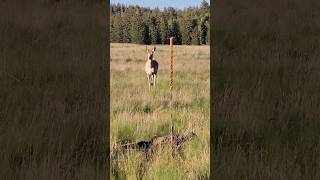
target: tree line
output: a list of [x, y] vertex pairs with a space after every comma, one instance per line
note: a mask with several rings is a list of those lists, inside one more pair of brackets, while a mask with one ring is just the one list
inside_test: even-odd
[[110, 22], [110, 38], [111, 42], [122, 43], [152, 44], [168, 44], [169, 37], [174, 37], [174, 44], [196, 45], [209, 44], [210, 38], [210, 25], [209, 18], [210, 6], [206, 1], [202, 1], [199, 7], [190, 7], [182, 10], [169, 7], [162, 10], [158, 8], [151, 9], [138, 6], [119, 4], [111, 4], [110, 11], [111, 15]]

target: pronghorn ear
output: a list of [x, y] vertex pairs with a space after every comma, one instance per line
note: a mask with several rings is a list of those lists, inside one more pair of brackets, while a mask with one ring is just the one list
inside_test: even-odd
[[156, 48], [155, 46], [153, 49], [153, 53], [156, 49]]

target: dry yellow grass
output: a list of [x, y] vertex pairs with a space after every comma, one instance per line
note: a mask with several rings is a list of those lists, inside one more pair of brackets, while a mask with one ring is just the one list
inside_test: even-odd
[[[193, 131], [199, 136], [194, 140], [187, 142], [184, 147], [184, 158], [171, 159], [167, 149], [161, 149], [153, 156], [152, 160], [146, 163], [142, 153], [137, 151], [132, 151], [116, 158], [111, 161], [111, 179], [137, 179], [140, 175], [139, 170], [144, 164], [143, 179], [209, 179], [209, 167], [210, 125], [209, 121], [210, 113], [209, 109], [210, 95], [210, 46], [174, 46], [174, 76], [173, 99], [173, 122], [176, 133], [188, 131]], [[156, 45], [156, 51], [153, 58], [159, 62], [158, 83], [155, 92], [149, 92], [146, 76], [144, 72], [144, 67], [147, 57], [145, 46], [132, 44], [111, 44], [111, 140], [111, 147], [117, 143], [122, 142], [145, 140], [149, 140], [156, 135], [167, 135], [169, 131], [170, 119], [168, 104], [169, 82], [168, 65], [169, 45]]]

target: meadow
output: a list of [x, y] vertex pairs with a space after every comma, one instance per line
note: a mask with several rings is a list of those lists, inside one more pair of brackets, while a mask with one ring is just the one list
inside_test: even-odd
[[[174, 69], [173, 84], [173, 107], [172, 116], [174, 129], [174, 133], [189, 132], [197, 133], [197, 137], [185, 143], [183, 149], [184, 157], [177, 157], [172, 159], [168, 147], [159, 148], [150, 161], [146, 162], [143, 153], [138, 150], [129, 150], [111, 159], [111, 179], [209, 179], [210, 157], [210, 57], [210, 46], [193, 46], [175, 45], [173, 52]], [[159, 69], [156, 89], [149, 92], [144, 66], [147, 59], [146, 46], [144, 45], [112, 43], [110, 51], [110, 66], [111, 70], [110, 83], [110, 146], [111, 148], [122, 143], [149, 140], [155, 136], [169, 135], [170, 125], [169, 96], [169, 74], [168, 69], [169, 45], [156, 45], [156, 50], [153, 57], [159, 62]], [[142, 171], [140, 167], [145, 167]]]
[[272, 0], [267, 2], [247, 0], [241, 1], [228, 0], [224, 1], [216, 1], [214, 5], [213, 34], [213, 47], [212, 55], [214, 60], [212, 66], [213, 94], [211, 103], [214, 111], [212, 117], [213, 127], [212, 134], [213, 150], [212, 177], [221, 180], [269, 179], [276, 180], [288, 179], [293, 180], [305, 180], [320, 179], [320, 154], [319, 147], [320, 113], [319, 109], [320, 105], [319, 84], [320, 75], [319, 50], [320, 45], [319, 22], [320, 17], [318, 11], [320, 4], [315, 1], [278, 1]]
[[74, 1], [64, 1], [60, 3], [53, 1], [2, 1], [0, 5], [0, 103], [0, 179], [20, 179], [24, 180], [45, 179], [105, 179], [107, 172], [108, 143], [107, 124], [108, 111], [106, 95], [108, 70], [106, 66], [107, 55], [106, 50], [106, 32], [107, 24], [103, 6], [99, 4], [74, 3]]

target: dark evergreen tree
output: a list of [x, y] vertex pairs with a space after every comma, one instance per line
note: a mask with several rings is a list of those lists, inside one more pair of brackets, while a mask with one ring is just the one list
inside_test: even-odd
[[192, 40], [192, 44], [195, 45], [199, 45], [200, 43], [200, 35], [198, 23], [198, 19], [196, 19], [196, 17], [192, 19], [191, 23], [191, 27], [192, 29], [190, 35]]
[[162, 44], [168, 44], [169, 40], [169, 29], [167, 20], [165, 16], [162, 16], [161, 19], [161, 36]]
[[131, 18], [131, 40], [133, 43], [137, 43], [140, 44], [144, 43], [145, 33], [145, 29], [142, 16], [140, 10], [138, 9], [137, 8], [135, 13]]
[[150, 24], [151, 30], [150, 32], [151, 36], [151, 43], [153, 44], [157, 44], [161, 43], [160, 31], [160, 27], [159, 24], [161, 24], [157, 21], [159, 21], [159, 18], [155, 16], [153, 16], [152, 15]]
[[115, 35], [116, 31], [114, 29], [114, 16], [111, 16], [110, 19], [110, 27], [109, 25], [110, 29], [110, 42], [117, 42], [115, 38]]
[[192, 7], [182, 10], [178, 10], [172, 7], [166, 8], [162, 11], [157, 8], [155, 9], [145, 8], [137, 6], [128, 6], [121, 4], [112, 4], [110, 10], [111, 15], [110, 22], [110, 34], [111, 42], [128, 43], [151, 44], [149, 43], [158, 44], [169, 44], [169, 36], [174, 36], [174, 44], [208, 44], [210, 39], [209, 32], [209, 13], [210, 7], [207, 1], [203, 1], [199, 7]]
[[208, 25], [208, 22], [209, 18], [207, 13], [206, 13], [202, 15], [200, 22], [200, 38], [201, 44], [206, 44], [207, 42]]
[[131, 43], [131, 35], [130, 33], [131, 27], [130, 14], [126, 13], [123, 13], [122, 16], [122, 24], [123, 38], [123, 42], [126, 43]]
[[113, 31], [113, 40], [116, 42], [122, 43], [123, 42], [123, 38], [122, 23], [121, 15], [122, 14], [118, 13], [114, 16], [114, 21], [113, 21], [114, 23], [112, 33]]
[[174, 37], [174, 44], [182, 44], [181, 35], [180, 28], [178, 23], [177, 20], [173, 19], [170, 22], [169, 28], [170, 27], [169, 31], [169, 35], [170, 37]]
[[149, 30], [149, 26], [148, 28], [147, 24], [144, 23], [143, 26], [143, 44], [150, 44], [151, 42], [150, 34]]
[[193, 19], [192, 19], [191, 15], [187, 12], [184, 16], [182, 20], [178, 22], [182, 23], [181, 24], [182, 43], [188, 45], [192, 44], [192, 36], [191, 38], [192, 31], [194, 27]]
[[191, 34], [192, 38], [192, 44], [195, 45], [200, 45], [200, 33], [198, 29], [198, 27], [195, 27], [192, 32], [192, 36]]

